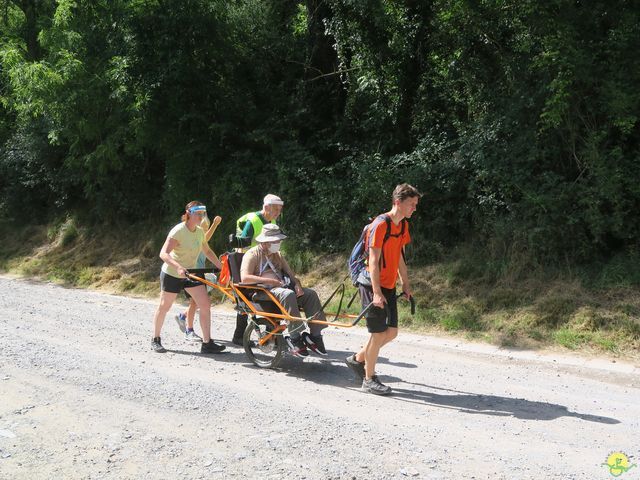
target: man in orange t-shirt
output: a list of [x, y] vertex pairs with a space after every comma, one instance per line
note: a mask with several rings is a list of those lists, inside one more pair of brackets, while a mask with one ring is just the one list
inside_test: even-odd
[[365, 316], [370, 337], [365, 346], [357, 353], [347, 358], [345, 363], [363, 380], [362, 389], [369, 393], [384, 395], [391, 393], [391, 388], [381, 383], [375, 373], [375, 367], [381, 347], [393, 340], [398, 335], [398, 319], [396, 289], [396, 282], [399, 274], [402, 284], [403, 293], [408, 299], [412, 295], [403, 254], [404, 246], [410, 242], [410, 238], [407, 219], [414, 213], [421, 195], [415, 187], [405, 183], [397, 186], [392, 195], [392, 207], [390, 211], [376, 218], [369, 227], [365, 241], [369, 251], [368, 258], [368, 270], [370, 278], [370, 285], [365, 281], [359, 282], [359, 290], [363, 309], [373, 304]]

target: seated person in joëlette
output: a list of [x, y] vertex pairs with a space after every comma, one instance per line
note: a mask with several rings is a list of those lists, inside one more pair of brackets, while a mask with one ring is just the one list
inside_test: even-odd
[[[263, 285], [268, 288], [291, 316], [300, 317], [300, 307], [304, 310], [306, 318], [311, 318], [319, 320], [326, 320], [319, 297], [314, 290], [303, 287], [280, 252], [281, 241], [287, 238], [276, 224], [266, 224], [259, 235], [255, 239], [258, 245], [250, 249], [244, 254], [241, 265], [241, 279], [243, 283], [255, 283]], [[302, 331], [304, 327], [304, 323], [292, 321], [288, 325], [289, 336], [287, 340], [289, 351], [294, 356], [305, 357], [309, 355], [308, 348], [318, 354], [327, 355], [321, 332], [327, 325], [310, 324], [310, 333]]]

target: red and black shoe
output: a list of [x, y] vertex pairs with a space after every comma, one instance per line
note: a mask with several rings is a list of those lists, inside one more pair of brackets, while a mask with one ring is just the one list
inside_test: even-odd
[[303, 332], [301, 336], [304, 342], [309, 349], [315, 353], [322, 356], [327, 356], [327, 352], [321, 335], [314, 336], [307, 332]]
[[309, 356], [309, 353], [305, 344], [304, 340], [299, 336], [296, 340], [290, 338], [292, 337], [287, 336], [286, 339], [287, 344], [289, 353], [294, 356], [303, 358]]

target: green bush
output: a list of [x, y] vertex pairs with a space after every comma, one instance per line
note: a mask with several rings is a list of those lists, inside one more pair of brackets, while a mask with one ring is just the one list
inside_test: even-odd
[[[437, 261], [458, 245], [473, 245], [478, 255], [457, 265], [452, 282], [481, 277], [491, 282], [507, 277], [514, 280], [539, 265], [573, 268], [599, 261], [602, 268], [584, 278], [594, 285], [638, 285], [638, 265], [640, 185], [640, 94], [640, 58], [636, 52], [640, 13], [632, 3], [619, 0], [590, 2], [589, 8], [570, 0], [552, 2], [344, 2], [266, 2], [259, 0], [171, 0], [156, 2], [47, 0], [40, 2], [5, 2], [0, 45], [0, 217], [15, 219], [26, 209], [39, 221], [69, 214], [99, 223], [176, 219], [187, 202], [199, 198], [225, 219], [220, 231], [231, 234], [234, 220], [247, 211], [258, 209], [264, 193], [275, 192], [285, 199], [284, 225], [300, 248], [347, 253], [370, 216], [389, 210], [391, 192], [397, 183], [410, 182], [426, 193], [411, 221], [412, 260], [416, 265]], [[216, 237], [217, 250], [226, 245]]]

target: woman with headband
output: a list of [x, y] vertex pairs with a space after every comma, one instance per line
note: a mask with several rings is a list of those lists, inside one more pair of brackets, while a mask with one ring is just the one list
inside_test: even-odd
[[[194, 300], [185, 292], [189, 302], [187, 310], [176, 315], [175, 319], [180, 329], [185, 335], [185, 340], [189, 342], [201, 342], [202, 338], [196, 334], [193, 328], [195, 315], [197, 306]], [[200, 226], [205, 233], [205, 242], [209, 242], [213, 234], [222, 220], [221, 216], [216, 216], [212, 224], [206, 215], [201, 221]], [[205, 255], [201, 250], [196, 262], [196, 269], [205, 269], [205, 263], [206, 259]]]
[[226, 347], [216, 343], [211, 339], [210, 310], [210, 302], [206, 288], [202, 283], [188, 279], [185, 274], [191, 268], [196, 267], [198, 257], [201, 252], [217, 267], [221, 267], [219, 259], [206, 243], [204, 231], [200, 226], [202, 220], [206, 215], [206, 208], [201, 202], [193, 201], [186, 205], [185, 212], [182, 216], [182, 222], [177, 225], [170, 231], [160, 252], [160, 258], [164, 261], [160, 276], [161, 292], [160, 303], [154, 317], [154, 334], [151, 346], [155, 352], [162, 353], [166, 351], [161, 342], [160, 333], [166, 316], [179, 292], [184, 288], [195, 302], [200, 311], [200, 321], [202, 332], [202, 340], [201, 353], [221, 353]]

